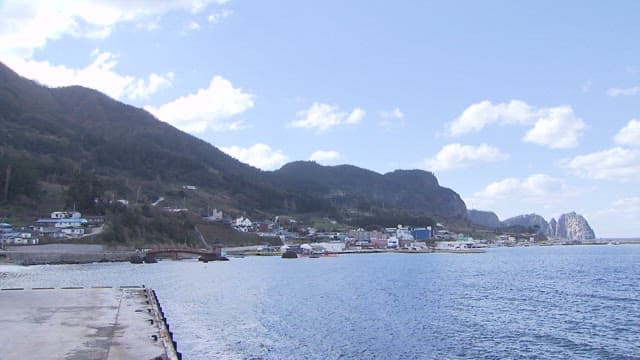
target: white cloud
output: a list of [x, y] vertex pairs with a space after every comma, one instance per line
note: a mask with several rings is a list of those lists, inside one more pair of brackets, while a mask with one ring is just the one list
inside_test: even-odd
[[324, 132], [333, 127], [345, 124], [357, 124], [365, 117], [365, 111], [360, 108], [355, 108], [349, 113], [343, 112], [336, 106], [314, 102], [310, 108], [306, 110], [301, 110], [297, 112], [298, 120], [289, 123], [290, 128], [291, 127], [310, 129], [314, 129], [320, 132]]
[[640, 150], [632, 149], [627, 149], [620, 147], [616, 147], [610, 149], [585, 155], [580, 155], [568, 160], [561, 161], [561, 165], [565, 167], [575, 174], [582, 177], [603, 180], [636, 181], [640, 180]]
[[640, 218], [640, 197], [636, 196], [632, 196], [614, 200], [607, 205], [589, 213], [589, 221], [593, 229], [606, 229], [600, 230], [599, 234], [603, 231], [605, 232], [604, 237], [626, 237], [635, 236], [640, 233], [640, 223], [636, 220]]
[[341, 156], [339, 152], [332, 150], [324, 151], [326, 150], [318, 150], [316, 151], [310, 155], [309, 160], [315, 161], [324, 165], [332, 163], [339, 159], [340, 159]]
[[249, 164], [255, 167], [265, 170], [273, 170], [279, 168], [287, 162], [288, 158], [281, 150], [274, 150], [268, 145], [262, 143], [258, 143], [248, 148], [243, 148], [236, 146], [226, 147], [222, 147], [221, 150], [233, 157], [241, 161]]
[[582, 86], [581, 88], [581, 92], [584, 93], [588, 93], [591, 89], [593, 84], [591, 80], [587, 80]]
[[617, 201], [612, 202], [613, 207], [614, 207], [621, 210], [630, 210], [637, 213], [640, 213], [640, 197], [628, 197], [630, 198], [626, 198], [615, 200]]
[[632, 119], [627, 125], [618, 132], [614, 139], [615, 143], [622, 145], [636, 146], [640, 146], [640, 120]]
[[132, 76], [122, 75], [115, 71], [117, 63], [117, 56], [108, 52], [101, 52], [97, 49], [92, 52], [93, 62], [84, 68], [78, 69], [73, 69], [60, 65], [53, 65], [46, 61], [25, 60], [12, 58], [6, 64], [21, 75], [35, 80], [46, 85], [54, 87], [77, 85], [93, 88], [117, 99], [127, 98], [131, 100], [143, 99], [156, 92], [171, 86], [174, 74], [170, 72], [162, 75], [153, 73], [146, 79], [137, 78]]
[[403, 120], [405, 116], [403, 112], [396, 106], [392, 111], [381, 111], [380, 115], [382, 119], [379, 124], [383, 127], [387, 128], [391, 128], [395, 126], [403, 126]]
[[355, 108], [349, 115], [346, 120], [347, 125], [348, 124], [356, 124], [360, 122], [361, 122], [365, 115], [365, 111], [363, 109], [359, 108]]
[[175, 75], [171, 72], [168, 72], [165, 77], [160, 76], [154, 73], [150, 75], [148, 81], [146, 82], [143, 80], [139, 79], [135, 81], [135, 86], [131, 90], [128, 96], [131, 99], [143, 99], [156, 92], [161, 89], [171, 86], [171, 81]]
[[215, 3], [221, 4], [227, 2], [219, 0], [166, 0], [162, 1], [150, 0], [126, 1], [99, 0], [83, 1], [64, 0], [60, 1], [40, 0], [6, 0], [0, 3], [0, 42], [3, 46], [0, 50], [0, 55], [11, 56], [16, 56], [23, 59], [31, 58], [34, 50], [43, 47], [50, 41], [59, 39], [65, 36], [99, 38], [104, 38], [109, 36], [116, 25], [128, 22], [147, 22], [151, 18], [159, 16], [174, 10], [188, 11], [192, 13], [198, 13], [210, 4]]
[[489, 101], [483, 101], [467, 107], [460, 116], [452, 121], [448, 127], [448, 133], [452, 136], [459, 136], [471, 132], [476, 132], [481, 130], [488, 125], [495, 123], [504, 124], [530, 124], [536, 116], [537, 111], [526, 103], [519, 100], [512, 100], [508, 103], [493, 104]]
[[81, 1], [67, 0], [54, 1], [44, 0], [8, 0], [0, 2], [0, 57], [3, 62], [22, 75], [49, 86], [64, 86], [77, 84], [96, 89], [118, 99], [142, 99], [159, 90], [171, 86], [173, 74], [150, 74], [147, 79], [120, 74], [115, 69], [117, 63], [115, 55], [107, 52], [96, 53], [92, 63], [84, 68], [72, 68], [62, 65], [55, 65], [45, 61], [37, 61], [32, 58], [34, 51], [46, 47], [48, 43], [66, 37], [104, 39], [108, 37], [116, 26], [123, 23], [132, 23], [139, 27], [151, 30], [157, 28], [161, 16], [172, 11], [186, 11], [194, 14], [200, 12], [212, 3], [224, 4], [226, 0], [146, 0], [128, 1], [94, 0]]
[[555, 149], [560, 148], [569, 148], [576, 147], [583, 132], [586, 128], [586, 124], [580, 118], [576, 117], [571, 107], [567, 106], [561, 106], [547, 109], [541, 117], [536, 122], [533, 128], [528, 131], [523, 139], [525, 141], [548, 146]]
[[221, 9], [221, 10], [213, 12], [208, 16], [207, 21], [212, 24], [218, 24], [222, 22], [225, 19], [233, 15], [234, 11], [231, 9]]
[[200, 133], [208, 129], [216, 131], [233, 130], [241, 129], [247, 127], [240, 121], [230, 121], [231, 117], [240, 114], [254, 106], [254, 95], [246, 92], [238, 88], [234, 88], [231, 82], [217, 75], [210, 82], [208, 88], [200, 89], [195, 93], [181, 97], [158, 107], [148, 105], [144, 108], [160, 119], [184, 131], [191, 133]]
[[533, 126], [526, 134], [522, 140], [554, 148], [567, 148], [577, 146], [579, 139], [587, 125], [575, 115], [573, 109], [569, 106], [562, 106], [546, 108], [535, 108], [520, 100], [511, 100], [510, 102], [494, 104], [489, 101], [483, 101], [467, 107], [460, 116], [447, 125], [447, 133], [451, 136], [458, 136], [472, 132], [477, 132], [492, 124], [506, 125], [511, 124]]
[[503, 153], [497, 148], [488, 145], [484, 143], [478, 146], [464, 145], [455, 143], [444, 146], [435, 157], [425, 160], [424, 165], [425, 169], [431, 171], [443, 171], [467, 167], [481, 163], [495, 162], [505, 160], [509, 157], [507, 154]]
[[[523, 179], [515, 178], [508, 178], [489, 184], [482, 190], [476, 193], [470, 198], [464, 201], [474, 208], [483, 208], [502, 209], [504, 213], [526, 213], [530, 212], [535, 208], [546, 208], [547, 212], [552, 211], [555, 204], [560, 204], [579, 194], [579, 191], [567, 185], [564, 180], [556, 178], [543, 174], [535, 174]], [[517, 199], [516, 203], [513, 199]]]
[[196, 31], [200, 30], [201, 27], [198, 22], [194, 21], [192, 21], [188, 23], [186, 27], [186, 30], [191, 31]]
[[607, 94], [612, 97], [623, 96], [631, 96], [640, 94], [640, 86], [634, 86], [636, 87], [624, 88], [611, 88], [607, 90]]

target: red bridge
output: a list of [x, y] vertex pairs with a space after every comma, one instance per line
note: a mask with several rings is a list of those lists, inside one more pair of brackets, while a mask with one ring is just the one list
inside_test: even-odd
[[212, 256], [221, 257], [221, 248], [216, 247], [212, 250], [206, 249], [184, 248], [164, 248], [150, 249], [145, 251], [145, 255], [154, 257], [160, 255], [171, 255], [174, 259], [178, 259], [178, 254], [190, 254], [204, 256]]

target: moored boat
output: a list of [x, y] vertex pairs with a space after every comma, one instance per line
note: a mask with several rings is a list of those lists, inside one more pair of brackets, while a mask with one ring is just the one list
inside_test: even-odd
[[296, 252], [292, 251], [285, 251], [282, 255], [281, 257], [284, 259], [293, 259], [298, 258], [298, 254]]

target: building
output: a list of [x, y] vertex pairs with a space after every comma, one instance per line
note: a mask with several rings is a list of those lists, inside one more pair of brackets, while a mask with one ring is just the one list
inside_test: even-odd
[[78, 219], [82, 216], [80, 212], [72, 211], [73, 212], [65, 211], [55, 211], [57, 212], [52, 212], [50, 216], [51, 219]]
[[33, 229], [39, 234], [54, 238], [75, 238], [83, 236], [85, 233], [85, 228], [88, 222], [79, 212], [62, 212], [59, 211], [51, 213], [50, 218], [40, 219], [36, 220]]
[[413, 238], [417, 241], [424, 241], [429, 240], [432, 236], [432, 231], [430, 225], [429, 227], [423, 228], [414, 228], [412, 232]]
[[245, 218], [241, 216], [241, 217], [234, 220], [232, 226], [235, 229], [239, 231], [245, 232], [249, 232], [254, 231], [252, 222], [249, 218]]
[[39, 242], [38, 238], [34, 237], [31, 232], [26, 229], [14, 229], [10, 224], [6, 223], [0, 223], [0, 243], [4, 248], [4, 245], [35, 245]]
[[214, 208], [211, 212], [210, 216], [208, 213], [204, 218], [205, 220], [210, 221], [221, 221], [223, 218], [223, 212], [218, 210], [219, 209]]
[[376, 231], [372, 231], [371, 234], [370, 242], [372, 247], [378, 249], [383, 249], [388, 247], [388, 240], [387, 242], [388, 237], [385, 233]]
[[327, 242], [321, 242], [312, 244], [312, 245], [315, 251], [316, 247], [317, 247], [319, 251], [324, 252], [333, 253], [337, 253], [341, 252], [345, 250], [345, 243], [342, 241], [331, 241]]

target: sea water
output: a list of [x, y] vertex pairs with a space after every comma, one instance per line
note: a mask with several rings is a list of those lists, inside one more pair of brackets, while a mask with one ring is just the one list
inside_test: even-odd
[[247, 257], [226, 262], [162, 261], [156, 264], [135, 265], [126, 263], [17, 267], [0, 267], [0, 287], [39, 287], [144, 285], [155, 289], [184, 359], [560, 359], [640, 359], [640, 245], [493, 248], [482, 254], [395, 254], [343, 255], [333, 258], [282, 259], [278, 257]]

